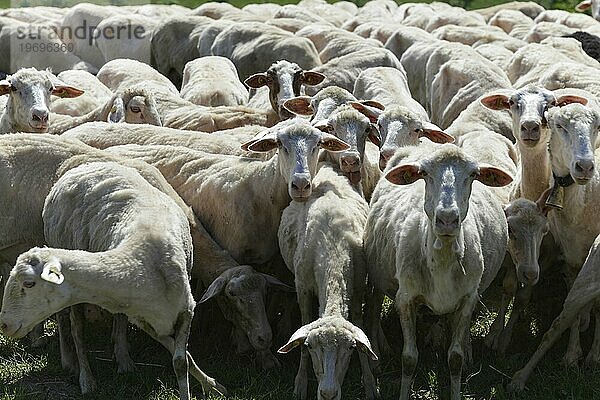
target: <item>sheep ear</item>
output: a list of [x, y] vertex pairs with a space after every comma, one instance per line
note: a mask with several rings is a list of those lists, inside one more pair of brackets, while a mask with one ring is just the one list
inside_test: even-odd
[[3, 95], [10, 93], [11, 83], [5, 80], [1, 80], [3, 81], [0, 81], [0, 96]]
[[565, 95], [556, 99], [553, 103], [553, 105], [560, 107], [570, 104], [574, 103], [578, 103], [583, 105], [587, 105], [588, 101], [586, 98], [574, 95]]
[[330, 152], [338, 152], [345, 151], [351, 147], [345, 142], [331, 134], [323, 132], [321, 136], [320, 144], [321, 148]]
[[309, 325], [305, 325], [300, 328], [293, 334], [289, 340], [285, 345], [278, 349], [278, 353], [282, 353], [283, 354], [287, 353], [296, 347], [303, 344], [310, 330]]
[[480, 100], [481, 104], [486, 107], [493, 110], [506, 110], [510, 109], [509, 96], [502, 94], [493, 94], [495, 95], [486, 96]]
[[71, 86], [63, 85], [55, 85], [55, 86], [52, 92], [53, 95], [63, 98], [74, 98], [84, 94], [84, 91]]
[[309, 86], [313, 86], [319, 84], [325, 79], [325, 75], [322, 74], [318, 72], [312, 71], [304, 71], [302, 75], [302, 83], [305, 85]]
[[424, 177], [426, 175], [420, 170], [420, 166], [417, 164], [406, 164], [394, 168], [389, 171], [385, 176], [386, 179], [392, 183], [398, 185], [406, 185], [411, 184]]
[[61, 264], [59, 260], [55, 258], [51, 258], [44, 266], [42, 272], [40, 276], [42, 279], [55, 284], [60, 284], [64, 281], [64, 277], [61, 271]]
[[284, 283], [277, 278], [271, 275], [265, 274], [263, 272], [262, 276], [263, 275], [268, 285], [274, 288], [279, 289], [283, 291], [290, 292], [295, 292], [295, 288]]
[[358, 350], [368, 355], [374, 361], [378, 361], [378, 356], [374, 352], [372, 348], [369, 340], [365, 333], [358, 327], [354, 326], [353, 329], [353, 336], [355, 340], [356, 344]]
[[581, 2], [574, 8], [578, 11], [584, 11], [588, 9], [592, 6], [592, 1], [590, 0], [585, 0]]
[[440, 128], [434, 124], [429, 122], [423, 122], [423, 131], [420, 135], [420, 137], [425, 137], [433, 142], [438, 143], [453, 143], [455, 138], [446, 133]]
[[379, 148], [381, 145], [381, 136], [377, 126], [371, 122], [369, 132], [367, 136], [368, 139]]
[[539, 198], [536, 202], [537, 205], [539, 210], [546, 216], [551, 208], [550, 206], [546, 205], [546, 202], [549, 197], [551, 193], [553, 188], [549, 187], [541, 194]]
[[480, 166], [479, 172], [475, 179], [487, 186], [496, 187], [500, 187], [505, 186], [511, 183], [513, 179], [509, 174], [495, 167], [487, 166]]
[[[250, 144], [246, 146], [248, 151], [259, 152], [268, 152], [277, 148], [278, 148], [279, 142], [275, 133], [267, 133], [260, 138], [253, 140]], [[245, 144], [243, 144], [241, 149], [244, 149]]]
[[289, 111], [297, 115], [310, 116], [314, 114], [314, 110], [311, 104], [311, 97], [305, 96], [300, 96], [286, 100], [283, 104], [283, 107]]
[[360, 102], [362, 105], [377, 109], [383, 111], [385, 110], [385, 106], [380, 103], [380, 102], [373, 100], [365, 100]]
[[334, 129], [327, 119], [324, 119], [312, 124], [314, 125], [313, 126], [323, 132], [329, 133], [333, 132]]
[[114, 101], [110, 112], [107, 119], [107, 122], [112, 123], [117, 123], [125, 121], [125, 108], [123, 100], [121, 97], [117, 97]]
[[220, 276], [216, 278], [206, 290], [198, 303], [202, 303], [214, 297], [222, 292], [227, 282], [226, 277]]
[[383, 110], [363, 104], [365, 102], [357, 102], [353, 101], [348, 103], [350, 105], [357, 110], [367, 117], [368, 117], [371, 123], [376, 123], [382, 111]]
[[257, 89], [266, 85], [267, 85], [267, 77], [266, 73], [259, 73], [251, 76], [244, 81], [244, 84], [248, 87]]

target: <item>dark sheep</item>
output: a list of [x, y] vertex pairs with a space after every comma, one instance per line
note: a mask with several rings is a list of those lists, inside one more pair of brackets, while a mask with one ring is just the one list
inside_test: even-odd
[[600, 37], [583, 31], [578, 31], [571, 34], [563, 36], [573, 38], [581, 42], [582, 47], [584, 52], [590, 57], [600, 61]]

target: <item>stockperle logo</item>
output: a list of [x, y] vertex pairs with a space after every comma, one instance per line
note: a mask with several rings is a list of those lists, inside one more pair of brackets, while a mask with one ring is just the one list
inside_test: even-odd
[[[5, 17], [14, 18], [16, 23], [4, 25], [0, 36], [0, 45], [10, 48], [10, 57], [0, 59], [0, 71], [12, 73], [22, 67], [50, 68], [56, 73], [70, 69], [82, 69], [94, 73], [107, 61], [117, 58], [133, 58], [150, 64], [150, 41], [152, 30], [156, 23], [151, 17], [136, 11], [131, 6], [148, 6], [148, 12], [152, 11], [150, 1], [127, 1], [121, 0], [88, 2], [84, 3], [68, 0], [11, 0], [11, 9], [5, 10]], [[34, 6], [44, 6], [37, 9], [34, 18], [23, 18], [29, 8]]]

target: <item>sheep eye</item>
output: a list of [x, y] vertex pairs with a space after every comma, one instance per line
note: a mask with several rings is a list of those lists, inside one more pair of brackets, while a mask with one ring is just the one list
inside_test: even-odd
[[511, 107], [515, 104], [515, 103], [513, 99], [510, 99], [509, 102], [508, 102]]
[[17, 88], [15, 85], [11, 84], [10, 89], [10, 90], [14, 92], [15, 90], [16, 92]]
[[23, 287], [27, 288], [31, 288], [35, 286], [35, 282], [33, 281], [24, 281], [23, 283]]
[[136, 106], [132, 107], [131, 106], [130, 110], [135, 113], [140, 113], [141, 111], [142, 110], [138, 107], [134, 107]]

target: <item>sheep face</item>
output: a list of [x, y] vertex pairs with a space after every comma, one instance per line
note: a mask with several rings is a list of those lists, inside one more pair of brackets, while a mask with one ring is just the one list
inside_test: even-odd
[[60, 262], [43, 249], [34, 248], [18, 257], [17, 262], [8, 279], [4, 293], [2, 309], [0, 313], [0, 327], [5, 335], [16, 338], [23, 337], [38, 324], [52, 315], [70, 305], [69, 298], [68, 285], [63, 283], [64, 279], [61, 270]]
[[248, 87], [255, 88], [259, 88], [263, 86], [267, 86], [269, 90], [269, 98], [273, 109], [279, 116], [282, 121], [291, 118], [295, 116], [283, 106], [285, 101], [301, 94], [301, 89], [302, 85], [314, 86], [320, 83], [324, 80], [324, 76], [319, 73], [311, 71], [305, 71], [297, 64], [282, 60], [275, 63], [264, 73], [256, 74], [246, 79], [245, 83]]
[[227, 319], [244, 332], [253, 348], [257, 351], [259, 364], [265, 369], [273, 368], [278, 363], [270, 351], [272, 340], [272, 331], [266, 315], [264, 298], [265, 299], [267, 287], [293, 291], [293, 289], [272, 276], [255, 271], [252, 267], [245, 265], [228, 269], [213, 281], [202, 297], [200, 303], [204, 302], [216, 296], [221, 305]]
[[584, 0], [576, 6], [576, 10], [582, 12], [586, 10], [591, 8], [591, 13], [593, 18], [599, 21], [600, 21], [600, 1], [598, 0]]
[[419, 144], [419, 138], [426, 137], [434, 142], [441, 143], [451, 143], [454, 139], [449, 135], [444, 132], [440, 128], [428, 121], [418, 114], [403, 106], [394, 106], [385, 110], [365, 104], [367, 102], [352, 102], [350, 104], [377, 125], [380, 137], [380, 153], [379, 166], [382, 171], [386, 168], [388, 162], [398, 148], [406, 146], [410, 146]]
[[455, 145], [443, 145], [434, 150], [432, 155], [416, 163], [402, 165], [390, 169], [386, 174], [386, 179], [395, 184], [409, 184], [421, 179], [425, 180], [424, 210], [431, 223], [432, 231], [437, 238], [443, 242], [454, 242], [460, 233], [462, 223], [467, 215], [469, 207], [469, 200], [473, 181], [477, 180], [489, 186], [504, 186], [512, 182], [512, 178], [505, 172], [492, 166], [479, 165]]
[[12, 119], [12, 127], [15, 131], [39, 133], [47, 132], [48, 126], [50, 96], [55, 95], [61, 97], [76, 97], [84, 93], [81, 90], [68, 86], [47, 70], [39, 71], [34, 68], [21, 69], [0, 83], [0, 95], [9, 95], [6, 110], [7, 115]]
[[540, 198], [537, 203], [523, 198], [515, 200], [507, 205], [504, 210], [507, 219], [509, 236], [508, 245], [508, 250], [515, 265], [517, 277], [521, 283], [528, 285], [535, 285], [539, 278], [539, 266], [538, 261], [542, 240], [549, 230], [548, 220], [546, 216], [548, 209], [544, 204], [550, 191], [548, 190]]
[[481, 101], [484, 106], [494, 110], [508, 110], [511, 115], [513, 123], [513, 135], [523, 146], [528, 147], [545, 146], [549, 139], [550, 133], [546, 125], [545, 113], [551, 106], [560, 106], [575, 102], [583, 102], [584, 104], [588, 101], [577, 96], [563, 96], [556, 98], [552, 92], [546, 89], [533, 86], [514, 91], [511, 95], [503, 94], [497, 94], [484, 97]]
[[136, 124], [146, 124], [162, 126], [162, 122], [159, 115], [154, 97], [145, 91], [136, 88], [114, 96], [114, 98], [111, 110], [107, 118], [108, 122], [124, 122]]
[[570, 105], [550, 109], [547, 114], [548, 123], [551, 131], [550, 143], [549, 147], [553, 173], [562, 177], [571, 175], [577, 184], [587, 184], [595, 173], [595, 166], [594, 149], [600, 123], [600, 115], [596, 110], [580, 104], [570, 104]]
[[303, 343], [311, 357], [314, 372], [318, 381], [317, 400], [341, 400], [341, 387], [353, 352], [355, 348], [371, 357], [374, 361], [378, 359], [373, 351], [367, 337], [361, 329], [339, 316], [321, 318], [297, 330], [286, 344], [279, 349], [279, 353], [286, 353]]
[[332, 135], [318, 130], [302, 119], [295, 119], [288, 122], [278, 124], [247, 147], [250, 151], [267, 152], [278, 148], [278, 161], [280, 173], [288, 185], [288, 193], [293, 200], [300, 201], [306, 201], [312, 193], [312, 179], [317, 172], [318, 154], [319, 147], [331, 152], [340, 152], [348, 149], [349, 145]]
[[348, 178], [352, 183], [356, 184], [360, 182], [361, 178], [361, 170], [364, 158], [365, 148], [367, 137], [375, 143], [379, 143], [377, 128], [363, 115], [351, 107], [343, 107], [340, 111], [336, 112], [326, 120], [314, 122], [315, 127], [322, 131], [332, 134], [347, 143], [350, 147], [348, 150], [332, 154], [334, 162], [338, 163], [340, 169]]

